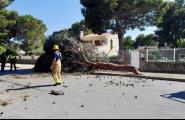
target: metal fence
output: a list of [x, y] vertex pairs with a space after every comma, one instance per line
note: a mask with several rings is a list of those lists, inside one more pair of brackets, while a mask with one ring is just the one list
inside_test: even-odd
[[145, 58], [146, 56], [146, 61], [149, 62], [185, 62], [185, 48], [178, 49], [176, 48], [172, 49], [168, 48], [170, 49], [146, 49]]

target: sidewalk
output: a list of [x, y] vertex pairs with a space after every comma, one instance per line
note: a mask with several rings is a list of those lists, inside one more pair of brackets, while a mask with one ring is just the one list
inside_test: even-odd
[[[181, 74], [165, 73], [155, 73], [145, 72], [141, 72], [140, 75], [135, 75], [132, 73], [128, 72], [112, 71], [96, 71], [93, 73], [92, 74], [96, 75], [100, 75], [115, 76], [131, 77], [142, 78], [150, 79], [159, 80], [174, 81], [182, 82], [185, 82], [185, 74]], [[34, 66], [35, 65], [23, 64], [17, 64], [17, 69], [20, 70], [32, 69]], [[7, 70], [11, 69], [9, 68], [9, 64], [6, 65], [6, 70]]]
[[0, 70], [0, 76], [8, 75], [17, 74], [21, 75], [24, 74], [32, 74], [33, 72], [34, 65], [28, 64], [16, 64], [17, 71], [14, 70], [14, 67], [12, 72], [11, 70], [10, 72], [10, 65], [11, 64], [7, 63], [5, 68], [5, 72], [1, 72]]
[[141, 78], [152, 79], [157, 80], [161, 80], [172, 81], [185, 82], [185, 74], [181, 74], [165, 73], [153, 73], [145, 72], [141, 72], [140, 75], [135, 75], [132, 73], [127, 72], [111, 71], [96, 71], [92, 74], [98, 75], [102, 75], [115, 76], [131, 77]]
[[[16, 66], [18, 70], [21, 69], [30, 69], [34, 68], [34, 65], [32, 64], [16, 64]], [[10, 63], [6, 63], [5, 71], [6, 70], [10, 70]], [[1, 66], [1, 65], [0, 64], [0, 66]]]

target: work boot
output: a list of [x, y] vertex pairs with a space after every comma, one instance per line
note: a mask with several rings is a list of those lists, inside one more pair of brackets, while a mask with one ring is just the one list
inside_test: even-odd
[[54, 86], [62, 85], [61, 84], [61, 83], [55, 83]]

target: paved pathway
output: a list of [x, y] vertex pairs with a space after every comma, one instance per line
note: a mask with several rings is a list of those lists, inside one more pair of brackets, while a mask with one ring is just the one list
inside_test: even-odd
[[96, 74], [101, 75], [116, 76], [119, 76], [130, 77], [145, 78], [158, 80], [162, 80], [173, 81], [185, 82], [185, 74], [180, 74], [164, 73], [155, 73], [145, 72], [141, 72], [141, 75], [134, 75], [133, 73], [125, 72], [109, 71], [94, 71], [96, 72], [92, 74]]

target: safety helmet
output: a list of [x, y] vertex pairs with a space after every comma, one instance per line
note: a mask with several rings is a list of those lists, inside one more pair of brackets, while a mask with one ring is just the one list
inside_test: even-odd
[[53, 48], [53, 50], [59, 50], [59, 46], [58, 45], [54, 45]]

